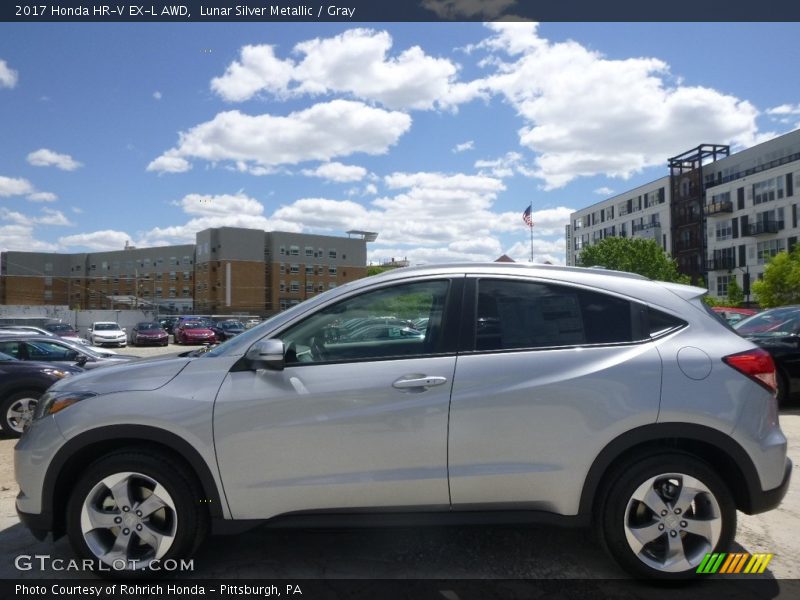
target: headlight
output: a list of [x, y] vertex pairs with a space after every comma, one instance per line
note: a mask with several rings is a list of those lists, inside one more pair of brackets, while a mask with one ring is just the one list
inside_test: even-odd
[[41, 371], [48, 375], [61, 379], [69, 376], [73, 373], [55, 368], [45, 368]]
[[94, 392], [76, 391], [77, 392], [66, 391], [46, 392], [39, 400], [34, 413], [34, 420], [56, 413], [84, 399], [98, 395]]

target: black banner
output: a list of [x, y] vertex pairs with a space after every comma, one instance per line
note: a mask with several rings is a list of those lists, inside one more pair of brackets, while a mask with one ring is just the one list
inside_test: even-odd
[[91, 579], [33, 580], [0, 580], [0, 599], [73, 600], [99, 599], [106, 600], [180, 599], [193, 600], [201, 599], [218, 600], [270, 598], [317, 600], [345, 599], [350, 600], [519, 600], [535, 598], [581, 599], [626, 598], [633, 600], [674, 600], [676, 592], [696, 600], [741, 599], [800, 598], [800, 583], [796, 580], [750, 579], [745, 576], [732, 576], [727, 578], [686, 581], [678, 586], [628, 580], [576, 579], [518, 580], [437, 580], [413, 579], [389, 580], [315, 579], [289, 580], [175, 580], [169, 579], [120, 581]]
[[328, 21], [348, 22], [481, 21], [505, 20], [625, 22], [648, 21], [676, 22], [759, 21], [765, 22], [800, 21], [800, 3], [795, 0], [769, 0], [759, 3], [746, 0], [696, 0], [690, 3], [650, 2], [639, 0], [456, 0], [395, 0], [389, 3], [377, 0], [308, 1], [286, 0], [180, 0], [169, 2], [155, 0], [136, 4], [71, 0], [42, 1], [34, 0], [27, 2], [4, 2], [0, 4], [0, 21], [21, 22], [301, 22]]

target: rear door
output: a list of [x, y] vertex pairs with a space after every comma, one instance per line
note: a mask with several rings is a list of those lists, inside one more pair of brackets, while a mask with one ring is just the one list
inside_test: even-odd
[[644, 308], [626, 299], [599, 291], [552, 282], [526, 279], [476, 277], [468, 279], [463, 334], [452, 397], [449, 440], [449, 477], [454, 509], [512, 507], [543, 510], [575, 515], [585, 474], [602, 447], [623, 431], [656, 421], [660, 398], [661, 364], [658, 352], [644, 331]]

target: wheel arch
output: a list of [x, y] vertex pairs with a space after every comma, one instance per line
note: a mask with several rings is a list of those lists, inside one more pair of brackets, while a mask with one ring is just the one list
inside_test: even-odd
[[715, 429], [701, 425], [684, 423], [659, 423], [640, 427], [624, 433], [606, 445], [593, 462], [585, 479], [580, 501], [580, 514], [593, 515], [598, 495], [616, 466], [638, 455], [659, 449], [671, 451], [677, 450], [689, 453], [709, 463], [719, 474], [732, 493], [737, 508], [748, 514], [753, 513], [753, 497], [762, 489], [756, 468], [746, 451], [731, 437]]
[[52, 530], [54, 538], [60, 537], [65, 531], [65, 514], [68, 494], [83, 469], [97, 458], [117, 450], [130, 449], [157, 451], [166, 455], [172, 460], [183, 465], [197, 481], [204, 496], [200, 500], [206, 507], [212, 519], [224, 518], [223, 499], [210, 468], [196, 449], [188, 442], [176, 434], [150, 426], [136, 425], [116, 425], [87, 431], [71, 439], [60, 449], [51, 462], [44, 479], [43, 494], [46, 503], [42, 509], [52, 515]]

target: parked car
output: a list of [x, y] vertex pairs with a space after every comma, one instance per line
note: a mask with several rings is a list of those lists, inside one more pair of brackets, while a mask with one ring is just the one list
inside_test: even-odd
[[46, 330], [61, 337], [79, 337], [77, 331], [70, 325], [66, 323], [60, 322], [55, 322], [49, 323], [43, 326]]
[[43, 362], [26, 362], [0, 352], [0, 429], [7, 435], [18, 436], [22, 433], [24, 424], [32, 418], [34, 410], [39, 398], [55, 381], [82, 372], [82, 368], [64, 365], [56, 366]]
[[168, 346], [168, 334], [158, 322], [140, 322], [133, 327], [131, 333], [131, 344], [134, 346], [153, 345]]
[[124, 328], [121, 328], [118, 323], [106, 321], [93, 322], [87, 333], [88, 339], [92, 345], [98, 346], [109, 345], [116, 345], [124, 348], [127, 344], [127, 334]]
[[216, 335], [205, 320], [195, 319], [181, 319], [174, 329], [173, 334], [174, 340], [176, 344], [193, 344], [216, 343]]
[[164, 330], [169, 334], [173, 334], [174, 327], [178, 322], [181, 318], [173, 316], [174, 317], [168, 317], [159, 319], [159, 323]]
[[246, 328], [249, 329], [258, 325], [261, 323], [261, 319], [257, 318], [258, 317], [254, 317], [252, 318], [248, 318], [244, 323]]
[[754, 309], [732, 307], [716, 306], [711, 309], [732, 325], [733, 325], [744, 319], [757, 313], [758, 311]]
[[767, 310], [740, 321], [732, 326], [739, 334], [758, 345], [771, 355], [777, 366], [778, 403], [785, 403], [800, 390], [800, 306], [787, 306]]
[[219, 331], [215, 331], [220, 342], [234, 337], [244, 332], [246, 329], [245, 325], [240, 321], [236, 320], [225, 320], [216, 322]]
[[39, 336], [7, 336], [0, 336], [0, 351], [17, 359], [52, 363], [58, 365], [75, 365], [88, 369], [124, 362], [139, 358], [135, 356], [118, 354], [104, 355], [94, 352], [90, 347], [71, 343], [62, 339]]
[[[407, 523], [448, 523], [545, 518], [552, 522], [593, 526], [611, 555], [634, 576], [664, 578], [692, 577], [708, 553], [729, 551], [735, 539], [737, 509], [752, 515], [776, 507], [788, 489], [792, 466], [777, 418], [775, 367], [768, 353], [736, 334], [704, 308], [702, 289], [605, 270], [495, 263], [408, 268], [358, 280], [316, 296], [206, 352], [98, 370], [55, 384], [40, 401], [32, 424], [15, 448], [18, 514], [38, 536], [66, 531], [76, 555], [99, 565], [114, 561], [137, 573], [151, 561], [189, 556], [210, 524], [244, 526], [267, 520], [304, 526], [374, 522], [403, 515]], [[353, 342], [328, 335], [328, 330], [354, 318], [384, 316], [389, 312], [402, 321], [428, 318], [425, 335]], [[478, 323], [492, 324], [478, 341]]]
[[76, 343], [87, 347], [93, 351], [104, 356], [116, 355], [115, 351], [108, 349], [90, 345], [88, 340], [79, 337], [65, 336], [59, 336], [44, 329], [31, 326], [0, 326], [0, 335], [18, 335], [22, 336], [37, 335], [41, 335], [58, 338], [72, 343]]

